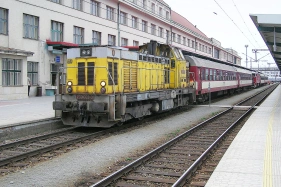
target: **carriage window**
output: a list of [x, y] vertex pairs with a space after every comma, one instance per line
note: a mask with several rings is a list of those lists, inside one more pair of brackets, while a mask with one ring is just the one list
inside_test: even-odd
[[214, 78], [215, 82], [217, 80], [216, 77], [217, 79], [216, 74], [216, 70], [214, 70]]
[[209, 69], [206, 68], [205, 73], [205, 80], [209, 80]]
[[213, 71], [214, 70], [210, 69], [210, 80], [213, 80]]
[[201, 69], [201, 80], [204, 80], [205, 78], [205, 73], [204, 69]]

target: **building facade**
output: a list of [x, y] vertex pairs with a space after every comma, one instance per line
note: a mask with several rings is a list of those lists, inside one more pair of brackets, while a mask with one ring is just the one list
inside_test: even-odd
[[[241, 65], [241, 59], [235, 51], [226, 49], [221, 46], [220, 42], [207, 36], [193, 25], [185, 18], [172, 10], [171, 7], [162, 0], [20, 0], [0, 0], [0, 47], [25, 52], [15, 56], [9, 57], [5, 54], [0, 52], [1, 72], [0, 100], [22, 98], [27, 97], [27, 77], [31, 78], [31, 84], [30, 96], [36, 96], [39, 87], [42, 88], [42, 95], [49, 93], [46, 91], [56, 89], [58, 79], [62, 85], [64, 82], [64, 77], [57, 77], [58, 68], [63, 67], [66, 60], [66, 48], [75, 47], [81, 45], [104, 45], [127, 46], [138, 46], [153, 40], [163, 43], [168, 43], [189, 52], [193, 52], [230, 63]], [[13, 74], [8, 74], [5, 64], [12, 67], [12, 61], [6, 60], [11, 58], [14, 62], [21, 58], [21, 75], [17, 77]], [[22, 93], [17, 95], [18, 87], [22, 87]], [[11, 78], [20, 80], [17, 82], [10, 81]]]

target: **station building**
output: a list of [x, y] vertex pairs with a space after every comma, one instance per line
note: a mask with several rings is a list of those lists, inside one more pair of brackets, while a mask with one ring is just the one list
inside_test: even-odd
[[[0, 79], [0, 100], [27, 98], [27, 77], [31, 79], [31, 84], [30, 96], [43, 95], [50, 95], [54, 94], [58, 80], [60, 80], [60, 84], [64, 84], [64, 76], [57, 78], [57, 72], [59, 67], [63, 67], [66, 61], [66, 49], [86, 45], [138, 46], [153, 40], [155, 40], [161, 43], [167, 43], [180, 48], [185, 51], [191, 52], [230, 63], [241, 65], [241, 57], [233, 49], [226, 49], [222, 47], [220, 42], [213, 38], [209, 38], [185, 18], [171, 9], [169, 5], [162, 0], [45, 0], [10, 0], [8, 1], [1, 1], [0, 10], [0, 70], [1, 74]], [[39, 89], [42, 93], [37, 93]]]

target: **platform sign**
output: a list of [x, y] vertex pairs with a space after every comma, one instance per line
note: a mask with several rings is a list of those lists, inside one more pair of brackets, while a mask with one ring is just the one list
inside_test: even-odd
[[55, 61], [56, 63], [60, 63], [60, 56], [56, 56], [55, 59]]

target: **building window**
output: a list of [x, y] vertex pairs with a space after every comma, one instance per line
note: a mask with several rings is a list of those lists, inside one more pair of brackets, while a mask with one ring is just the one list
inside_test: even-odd
[[128, 39], [124, 38], [121, 38], [121, 46], [128, 46]]
[[107, 6], [107, 19], [113, 21], [114, 21], [114, 9], [111, 7]]
[[139, 42], [137, 41], [133, 41], [133, 46], [139, 46]]
[[94, 34], [92, 34], [93, 36], [93, 40], [92, 38], [93, 44], [97, 45], [101, 45], [101, 32], [95, 31], [91, 32]]
[[214, 49], [214, 58], [220, 59], [219, 58], [219, 50], [218, 49]]
[[187, 46], [190, 47], [190, 39], [187, 39]]
[[176, 34], [174, 33], [172, 33], [172, 38], [173, 42], [176, 42]]
[[95, 16], [100, 16], [100, 3], [96, 1], [92, 0], [91, 3], [91, 14]]
[[143, 8], [145, 8], [146, 10], [147, 5], [147, 1], [145, 0], [143, 0]]
[[169, 42], [170, 40], [170, 33], [167, 29], [166, 31], [166, 37], [167, 43], [171, 43]]
[[38, 64], [40, 63], [36, 62], [27, 62], [27, 75], [30, 79], [31, 81], [31, 85], [38, 85]]
[[61, 4], [61, 0], [51, 0], [51, 1], [56, 3]]
[[186, 39], [187, 38], [183, 37], [183, 45], [186, 45]]
[[152, 35], [156, 35], [156, 25], [152, 24], [151, 25], [151, 33]]
[[212, 54], [212, 50], [213, 49], [209, 48], [209, 54]]
[[39, 38], [39, 18], [35, 16], [24, 14], [23, 13], [24, 18], [23, 19], [24, 21], [23, 26], [24, 38], [37, 39]]
[[120, 23], [124, 25], [127, 25], [127, 14], [123, 12], [120, 12]]
[[159, 15], [162, 16], [162, 9], [163, 8], [159, 7]]
[[151, 5], [151, 10], [154, 14], [155, 12], [155, 4], [153, 2]]
[[170, 18], [169, 13], [170, 12], [166, 11], [166, 19], [169, 19]]
[[163, 28], [159, 27], [159, 37], [163, 38]]
[[63, 23], [57, 22], [55, 21], [51, 21], [51, 40], [54, 41], [63, 41]]
[[143, 32], [147, 32], [147, 21], [142, 20], [142, 30]]
[[2, 60], [2, 85], [5, 86], [13, 86], [22, 85], [22, 61], [19, 59], [9, 59], [5, 58], [3, 59]]
[[83, 44], [84, 42], [84, 28], [74, 26], [73, 37], [73, 42], [76, 44]]
[[116, 40], [116, 37], [113, 35], [108, 35], [108, 45], [116, 46], [115, 45], [116, 41], [115, 43]]
[[132, 27], [136, 29], [138, 28], [138, 21], [137, 17], [132, 16]]
[[181, 43], [181, 35], [176, 35], [178, 36], [177, 41], [179, 43]]
[[201, 44], [199, 44], [199, 51], [202, 51]]
[[198, 46], [199, 48], [198, 43], [198, 42], [195, 42], [195, 47], [198, 51]]
[[0, 8], [0, 34], [4, 34], [7, 35], [8, 33], [8, 10], [6, 9]]
[[194, 46], [195, 42], [193, 40], [192, 43], [192, 48], [195, 48], [195, 44]]
[[133, 3], [136, 4], [137, 4], [137, 0], [133, 0]]
[[205, 53], [207, 53], [207, 46], [205, 46]]
[[83, 3], [82, 5], [83, 1], [84, 0], [73, 0], [73, 7], [74, 9], [82, 11], [82, 7]]

